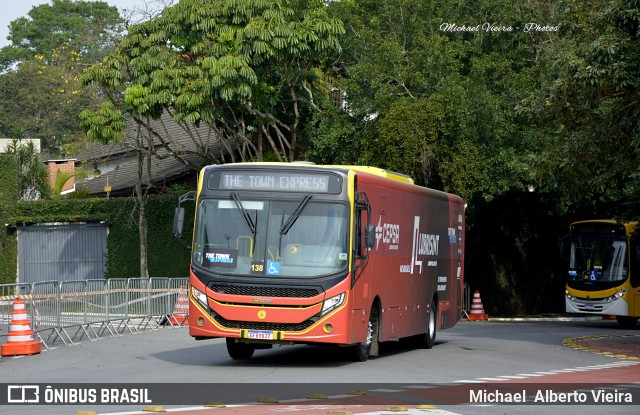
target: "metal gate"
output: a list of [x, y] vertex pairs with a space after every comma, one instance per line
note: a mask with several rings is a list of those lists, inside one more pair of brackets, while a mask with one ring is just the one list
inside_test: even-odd
[[61, 281], [89, 279], [103, 279], [106, 266], [107, 240], [107, 227], [103, 224], [73, 224], [39, 225], [18, 227], [18, 282], [23, 283], [31, 283], [56, 280]]

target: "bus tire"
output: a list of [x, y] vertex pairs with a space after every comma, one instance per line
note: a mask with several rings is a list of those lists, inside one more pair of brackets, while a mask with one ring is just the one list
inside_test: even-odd
[[417, 339], [417, 346], [420, 348], [431, 349], [435, 343], [436, 338], [437, 326], [437, 308], [435, 299], [432, 299], [427, 321], [427, 330], [424, 334], [420, 335]]
[[255, 351], [255, 346], [251, 344], [239, 342], [236, 342], [234, 338], [226, 338], [227, 351], [230, 357], [235, 360], [241, 360], [250, 359], [253, 355]]
[[632, 329], [636, 327], [638, 321], [638, 317], [622, 316], [616, 316], [616, 320], [619, 326], [624, 329]]
[[377, 338], [379, 331], [379, 313], [375, 304], [370, 313], [370, 319], [369, 317], [367, 336], [366, 340], [350, 347], [353, 360], [357, 362], [363, 362], [367, 361], [370, 355], [372, 344], [375, 340], [377, 343]]

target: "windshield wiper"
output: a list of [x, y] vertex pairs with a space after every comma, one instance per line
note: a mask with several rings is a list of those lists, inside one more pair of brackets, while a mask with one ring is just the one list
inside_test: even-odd
[[280, 235], [286, 235], [290, 229], [294, 224], [311, 198], [312, 195], [306, 194], [297, 207], [288, 219], [282, 226], [280, 230]]
[[241, 213], [246, 225], [252, 234], [255, 235], [256, 231], [256, 223], [254, 222], [249, 214], [242, 204], [242, 202], [237, 194], [234, 191], [231, 195], [238, 209]]

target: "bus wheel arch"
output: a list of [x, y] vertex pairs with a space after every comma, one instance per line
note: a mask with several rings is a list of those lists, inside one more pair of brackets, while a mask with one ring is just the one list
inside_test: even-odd
[[438, 307], [437, 309], [438, 300], [437, 293], [432, 299], [430, 305], [427, 317], [426, 332], [413, 337], [412, 340], [416, 347], [426, 349], [431, 349], [435, 343], [437, 333], [438, 321]]
[[422, 343], [422, 347], [427, 349], [431, 349], [435, 343], [437, 333], [438, 321], [437, 294], [432, 299], [428, 317], [427, 330], [424, 337], [424, 341]]
[[379, 352], [379, 338], [381, 323], [381, 310], [380, 301], [377, 296], [371, 307], [368, 324], [366, 339], [351, 347], [351, 354], [354, 360], [358, 362], [365, 362], [370, 356], [373, 357], [378, 356]]
[[253, 355], [256, 349], [255, 345], [247, 343], [241, 342], [236, 342], [236, 338], [226, 338], [226, 344], [228, 353], [231, 358], [235, 360], [243, 360], [250, 359]]

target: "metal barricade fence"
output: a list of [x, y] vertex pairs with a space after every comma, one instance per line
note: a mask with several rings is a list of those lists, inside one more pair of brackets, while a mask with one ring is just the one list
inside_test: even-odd
[[59, 306], [60, 310], [60, 327], [65, 327], [76, 326], [86, 324], [86, 280], [81, 280], [79, 281], [63, 281], [59, 284], [60, 290]]
[[122, 321], [128, 319], [128, 280], [126, 279], [114, 279], [116, 278], [107, 280], [107, 292], [106, 290], [107, 308], [105, 320], [109, 321]]
[[470, 286], [468, 283], [464, 283], [463, 302], [462, 313], [464, 317], [468, 318], [468, 313], [470, 312], [471, 302], [471, 291]]
[[170, 300], [172, 296], [169, 286], [169, 278], [150, 278], [149, 282], [150, 286], [150, 298], [149, 303], [148, 318], [156, 324], [165, 324], [166, 320], [171, 312], [170, 308], [171, 304]]
[[101, 279], [91, 279], [86, 281], [86, 323], [90, 324], [95, 323], [101, 323], [104, 321], [107, 314], [107, 298], [106, 294], [107, 288], [107, 280]]
[[[148, 329], [158, 329], [162, 321], [167, 322], [175, 309], [176, 300], [181, 289], [185, 291], [188, 284], [188, 278], [133, 278], [125, 279], [58, 281], [39, 282], [31, 284], [0, 284], [0, 339], [7, 334], [15, 299], [19, 296], [25, 301], [35, 336], [39, 338], [47, 349], [56, 343], [72, 344], [84, 338], [94, 341], [106, 335], [115, 337], [120, 335], [125, 331], [135, 333]], [[183, 319], [170, 325], [183, 325]]]
[[0, 284], [0, 333], [6, 333], [10, 322], [11, 314], [13, 310], [13, 303], [18, 296], [22, 297], [27, 302], [31, 293], [31, 284]]
[[59, 284], [57, 281], [49, 281], [45, 282], [37, 282], [33, 284], [31, 294], [31, 310], [30, 315], [36, 319], [32, 322], [34, 330], [59, 327], [61, 323], [60, 319]]

